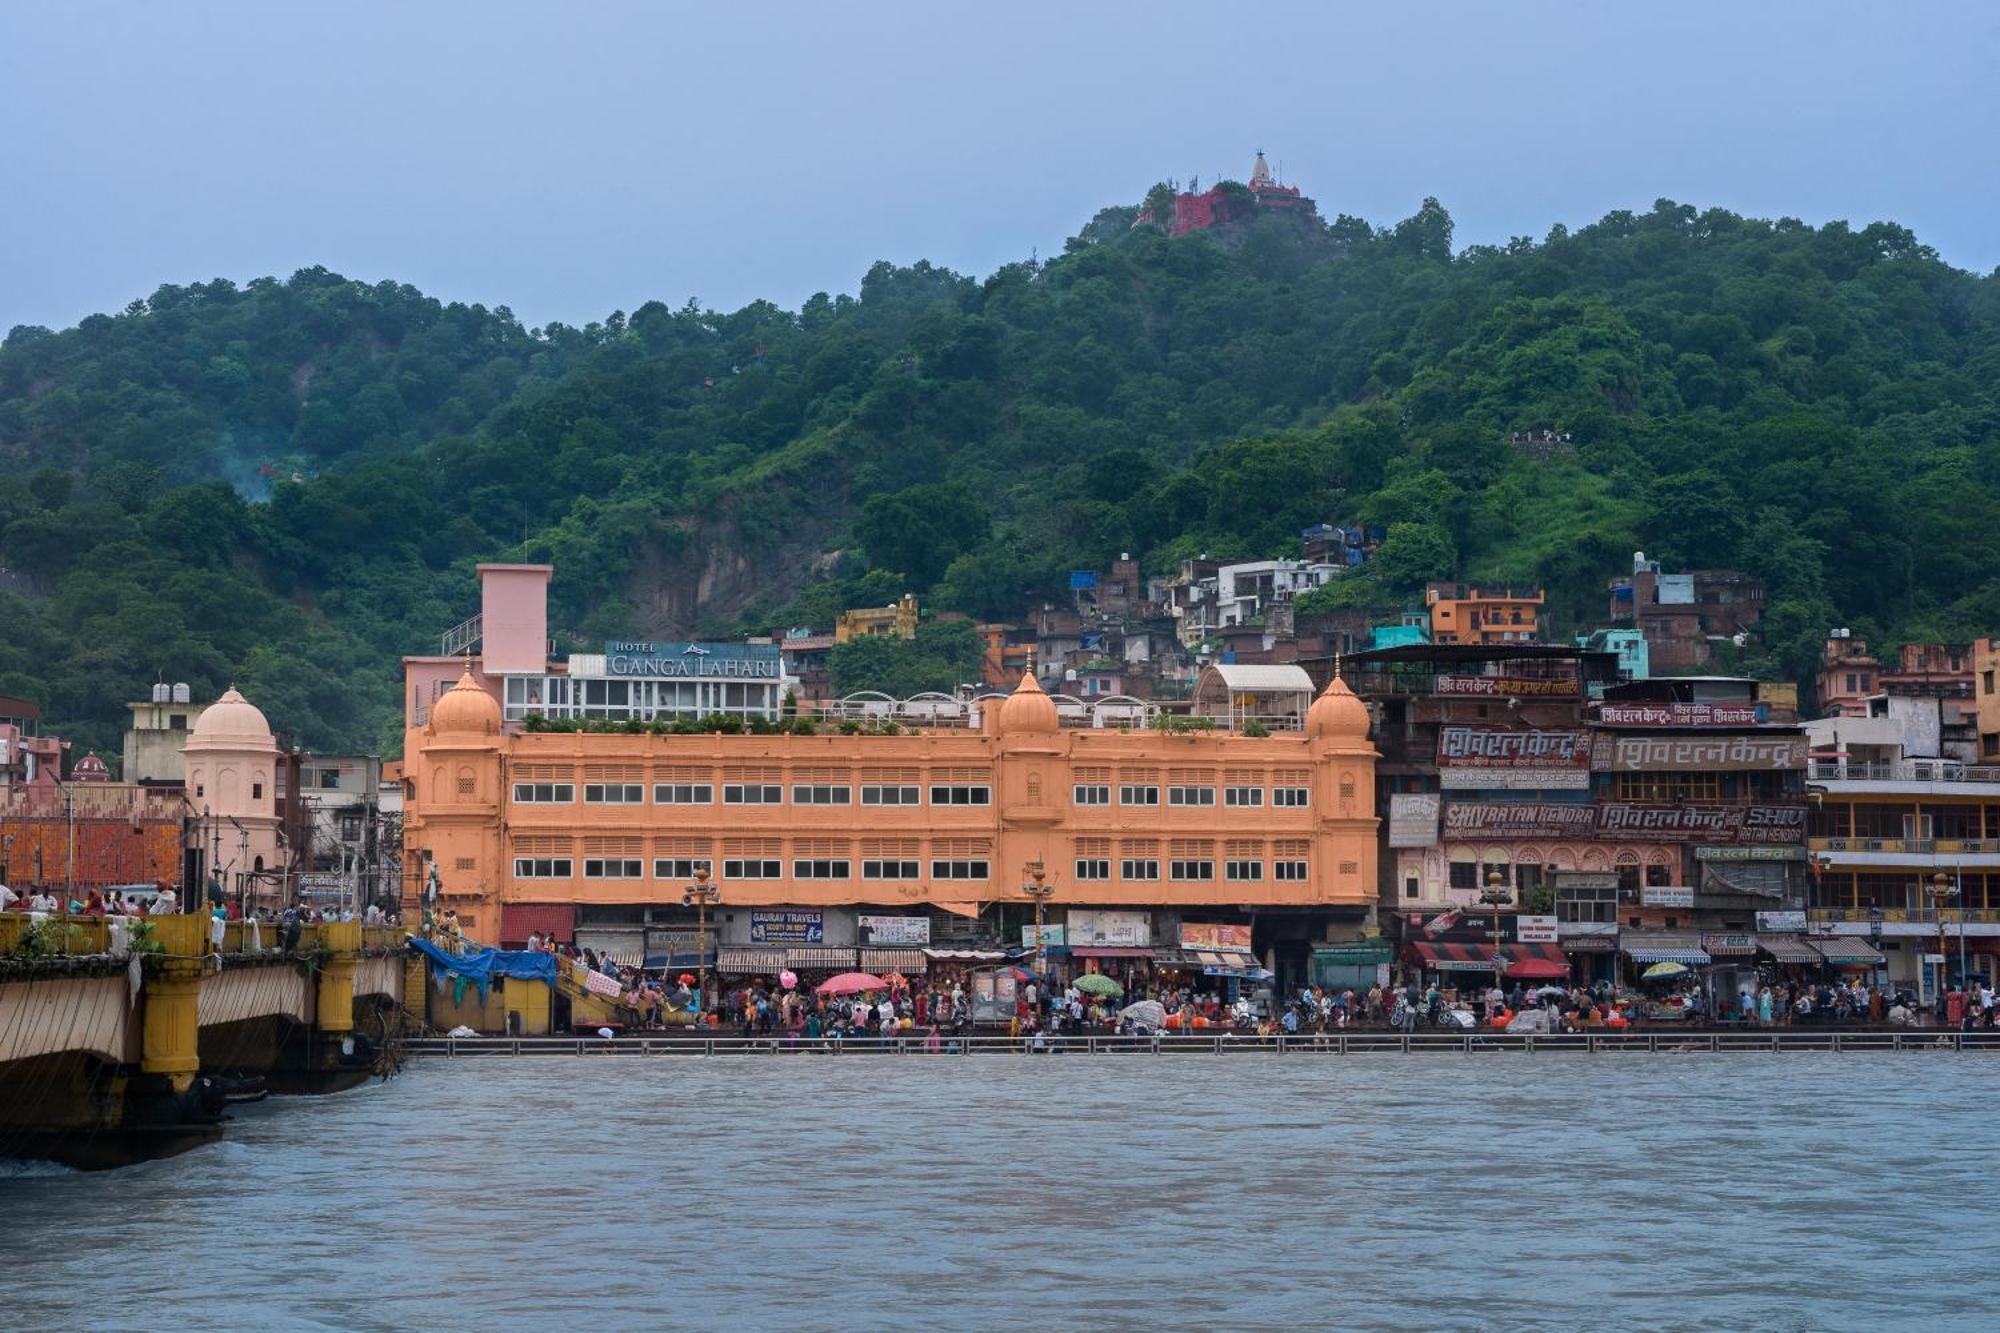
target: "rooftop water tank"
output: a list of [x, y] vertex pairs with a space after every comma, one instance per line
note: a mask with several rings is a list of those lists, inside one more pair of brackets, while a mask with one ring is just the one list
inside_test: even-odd
[[191, 695], [190, 686], [185, 682], [177, 682], [171, 686], [171, 702], [183, 704], [191, 703]]
[[169, 684], [162, 682], [152, 685], [151, 701], [155, 703], [165, 703], [170, 702], [171, 692]]

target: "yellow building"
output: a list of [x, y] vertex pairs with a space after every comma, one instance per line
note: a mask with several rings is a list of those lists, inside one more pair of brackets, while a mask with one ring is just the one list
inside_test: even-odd
[[844, 611], [836, 618], [835, 643], [844, 643], [854, 639], [873, 637], [913, 639], [919, 620], [918, 600], [914, 594], [906, 593], [894, 603], [882, 608], [863, 608]]

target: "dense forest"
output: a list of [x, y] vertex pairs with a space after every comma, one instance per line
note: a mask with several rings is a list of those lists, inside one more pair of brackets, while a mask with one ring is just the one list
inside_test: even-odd
[[[1747, 567], [1769, 581], [1766, 631], [1735, 666], [1802, 677], [1826, 628], [1844, 623], [1880, 642], [2000, 632], [2000, 281], [1952, 269], [1902, 227], [1761, 221], [1664, 202], [1577, 230], [1454, 251], [1451, 217], [1433, 200], [1393, 227], [1250, 210], [1220, 229], [1172, 239], [1125, 208], [1104, 210], [1054, 259], [1008, 265], [982, 281], [924, 264], [872, 267], [855, 296], [815, 296], [794, 312], [761, 302], [731, 313], [650, 303], [584, 327], [525, 328], [507, 309], [442, 304], [403, 284], [356, 284], [319, 268], [251, 283], [172, 286], [66, 331], [14, 328], [0, 351], [0, 690], [40, 701], [51, 729], [115, 754], [125, 706], [156, 679], [189, 680], [204, 697], [234, 680], [301, 745], [394, 750], [399, 653], [436, 650], [438, 633], [474, 610], [473, 563], [489, 559], [552, 560], [555, 631], [579, 644], [614, 635], [727, 634], [830, 624], [834, 611], [916, 590], [928, 606], [1005, 619], [1125, 549], [1162, 571], [1186, 555], [1295, 555], [1299, 528], [1324, 520], [1382, 524], [1389, 539], [1330, 599], [1394, 609], [1432, 576], [1544, 582], [1559, 631], [1588, 625], [1636, 548], [1668, 564]], [[1538, 460], [1509, 447], [1510, 430], [1564, 431], [1574, 446]]]

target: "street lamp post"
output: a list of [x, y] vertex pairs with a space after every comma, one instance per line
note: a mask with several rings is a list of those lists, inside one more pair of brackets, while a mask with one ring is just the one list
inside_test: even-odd
[[1054, 886], [1046, 882], [1047, 870], [1042, 860], [1038, 856], [1024, 866], [1028, 882], [1023, 884], [1023, 891], [1033, 899], [1035, 908], [1035, 945], [1036, 973], [1039, 978], [1046, 975], [1046, 949], [1044, 937], [1044, 919], [1046, 902], [1054, 891]]
[[706, 987], [706, 913], [709, 908], [720, 903], [720, 886], [709, 883], [709, 871], [706, 865], [698, 865], [695, 870], [695, 883], [684, 888], [683, 905], [695, 905], [698, 912], [697, 974], [697, 998], [705, 1013], [707, 1008]]
[[[1941, 870], [1933, 874], [1927, 887], [1927, 892], [1937, 917], [1939, 946], [1939, 1003], [1942, 1010], [1947, 951], [1945, 924], [1944, 903], [1958, 896], [1959, 888]], [[1961, 985], [1964, 984], [1965, 965], [1963, 955], [1963, 926], [1961, 922]]]
[[1500, 907], [1510, 901], [1511, 896], [1505, 887], [1504, 876], [1495, 868], [1489, 872], [1486, 879], [1486, 886], [1478, 899], [1481, 903], [1490, 907], [1492, 911], [1491, 937], [1493, 954], [1494, 989], [1504, 989], [1501, 984], [1504, 977], [1503, 961], [1500, 951], [1501, 938]]

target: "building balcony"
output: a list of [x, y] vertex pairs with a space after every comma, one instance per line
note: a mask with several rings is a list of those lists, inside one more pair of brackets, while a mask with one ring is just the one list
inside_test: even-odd
[[[1956, 760], [1937, 758], [1909, 758], [1900, 760], [1870, 761], [1827, 759], [1809, 759], [1807, 780], [1816, 784], [1850, 784], [1858, 793], [1867, 790], [1884, 792], [1908, 790], [1920, 795], [1935, 787], [1990, 786], [2000, 795], [2000, 765], [1972, 765]], [[1965, 795], [1983, 794], [1969, 791]]]
[[1830, 867], [1852, 869], [1893, 868], [1950, 869], [1954, 867], [1975, 868], [2000, 868], [2000, 839], [1888, 838], [1848, 838], [1816, 837], [1807, 839], [1810, 856]]

